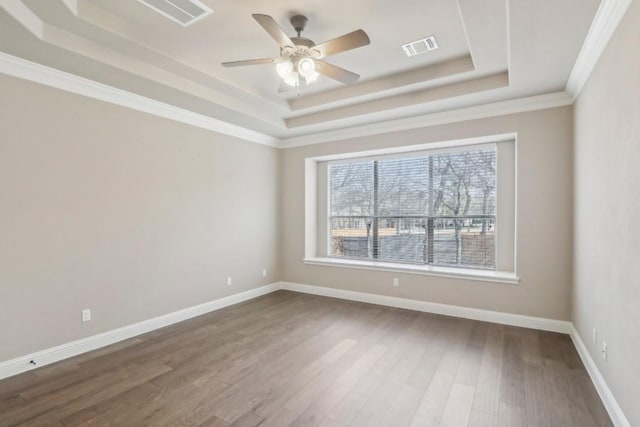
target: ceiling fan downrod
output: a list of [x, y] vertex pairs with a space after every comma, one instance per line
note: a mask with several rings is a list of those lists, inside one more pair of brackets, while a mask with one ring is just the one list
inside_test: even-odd
[[306, 16], [302, 15], [294, 15], [294, 16], [290, 18], [290, 22], [297, 33], [297, 37], [301, 37], [301, 34], [304, 30], [308, 22], [308, 18]]

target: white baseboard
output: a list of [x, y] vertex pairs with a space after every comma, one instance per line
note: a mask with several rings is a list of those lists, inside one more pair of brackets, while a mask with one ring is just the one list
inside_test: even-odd
[[572, 327], [570, 322], [566, 321], [528, 316], [445, 304], [366, 293], [286, 282], [280, 282], [280, 289], [323, 296], [393, 307], [476, 320], [515, 326], [569, 334]]
[[[130, 338], [176, 323], [232, 305], [270, 293], [279, 289], [279, 283], [274, 283], [184, 309], [102, 333], [16, 358], [0, 363], [0, 379], [15, 375], [112, 344]], [[31, 364], [32, 359], [36, 365]]]
[[72, 357], [185, 320], [276, 291], [280, 289], [388, 306], [445, 315], [563, 333], [571, 333], [571, 326], [569, 322], [449, 305], [338, 289], [284, 282], [278, 282], [257, 288], [133, 324], [12, 359], [0, 363], [0, 379], [5, 378]]
[[613, 423], [617, 427], [630, 427], [630, 424], [605, 381], [603, 377], [581, 338], [574, 326], [572, 324], [570, 335], [576, 349], [607, 411]]
[[[0, 379], [5, 378], [84, 353], [182, 321], [282, 289], [297, 292], [374, 304], [431, 313], [508, 325], [569, 334], [586, 369], [615, 426], [622, 427], [631, 427], [629, 423], [575, 328], [571, 322], [451, 305], [331, 288], [287, 282], [277, 282], [164, 315], [68, 343], [33, 353], [0, 363]], [[32, 359], [37, 365], [31, 364]]]

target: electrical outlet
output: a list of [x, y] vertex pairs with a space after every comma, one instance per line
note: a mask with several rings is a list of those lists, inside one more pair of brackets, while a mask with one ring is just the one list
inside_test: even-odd
[[593, 332], [592, 337], [593, 344], [596, 344], [597, 342], [597, 329], [595, 328], [593, 328]]
[[262, 275], [263, 277], [267, 277], [267, 270], [265, 269], [262, 270]]
[[82, 311], [82, 322], [86, 322], [91, 320], [91, 310], [89, 309], [85, 309], [83, 310]]
[[603, 342], [602, 345], [602, 356], [604, 360], [607, 360], [607, 352], [608, 350], [606, 342]]
[[232, 285], [232, 277], [228, 277], [227, 280], [227, 285], [230, 286]]
[[394, 287], [398, 287], [399, 285], [399, 279], [397, 278], [393, 278], [393, 280], [392, 284]]

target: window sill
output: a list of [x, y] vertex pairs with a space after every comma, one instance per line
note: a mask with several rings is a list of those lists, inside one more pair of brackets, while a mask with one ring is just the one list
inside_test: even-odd
[[519, 279], [514, 273], [510, 272], [455, 268], [434, 266], [414, 265], [384, 262], [368, 261], [322, 257], [306, 258], [302, 261], [306, 264], [312, 265], [351, 268], [380, 271], [427, 275], [432, 276], [482, 281], [498, 283], [519, 284]]

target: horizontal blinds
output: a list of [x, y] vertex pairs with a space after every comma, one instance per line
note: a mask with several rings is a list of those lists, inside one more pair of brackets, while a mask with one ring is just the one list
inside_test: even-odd
[[332, 256], [398, 262], [495, 269], [496, 156], [495, 144], [488, 146], [430, 154], [423, 153], [378, 160], [354, 160], [330, 165], [330, 235]]

